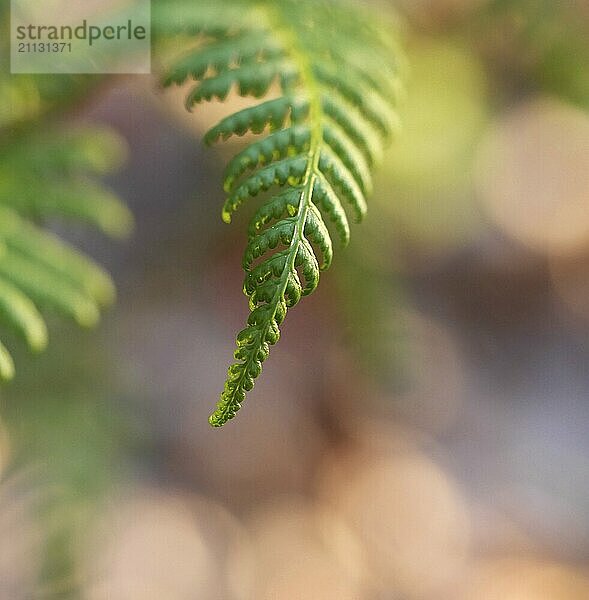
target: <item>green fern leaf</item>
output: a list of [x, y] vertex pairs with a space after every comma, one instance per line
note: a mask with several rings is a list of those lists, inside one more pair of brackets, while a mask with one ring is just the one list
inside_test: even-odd
[[[0, 325], [10, 329], [34, 351], [43, 350], [47, 343], [47, 327], [39, 309], [56, 310], [83, 326], [92, 326], [98, 321], [101, 309], [114, 301], [115, 289], [111, 278], [102, 268], [54, 235], [30, 221], [45, 217], [63, 217], [86, 221], [113, 235], [125, 235], [129, 230], [132, 220], [129, 212], [114, 195], [88, 177], [107, 173], [117, 167], [124, 155], [124, 149], [118, 137], [105, 130], [92, 129], [38, 134], [26, 131], [11, 140], [10, 145], [0, 146]], [[14, 367], [8, 350], [0, 344], [0, 378], [7, 379], [13, 377]]]
[[266, 136], [253, 142], [228, 163], [223, 181], [227, 195], [221, 217], [229, 223], [237, 209], [252, 197], [265, 196], [250, 223], [243, 265], [246, 275], [243, 290], [248, 297], [251, 312], [245, 328], [237, 335], [236, 363], [231, 366], [220, 402], [208, 421], [217, 428], [235, 416], [259, 374], [272, 346], [280, 337], [279, 328], [289, 309], [317, 288], [320, 271], [328, 268], [332, 259], [332, 242], [325, 220], [332, 223], [342, 243], [347, 243], [350, 234], [346, 206], [356, 221], [360, 221], [366, 213], [366, 197], [372, 190], [371, 170], [380, 160], [384, 147], [398, 126], [397, 104], [401, 95], [400, 74], [400, 54], [388, 27], [367, 12], [332, 1], [288, 0], [227, 3], [216, 9], [208, 3], [197, 3], [192, 12], [183, 1], [161, 3], [155, 22], [164, 36], [199, 33], [199, 46], [167, 68], [166, 84], [180, 84], [192, 79], [197, 82], [189, 93], [186, 104], [191, 111], [194, 104], [214, 98], [224, 100], [234, 89], [239, 95], [262, 98], [274, 84], [278, 84], [282, 94], [226, 117], [204, 136], [207, 143], [250, 132]]

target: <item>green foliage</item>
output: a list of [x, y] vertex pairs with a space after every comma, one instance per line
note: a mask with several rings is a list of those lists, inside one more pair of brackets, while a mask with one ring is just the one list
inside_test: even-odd
[[[47, 328], [39, 309], [53, 309], [73, 319], [82, 326], [92, 326], [98, 321], [100, 309], [114, 300], [114, 285], [105, 271], [59, 238], [36, 224], [40, 219], [57, 217], [74, 218], [96, 226], [111, 235], [124, 235], [131, 227], [131, 218], [127, 210], [114, 195], [93, 181], [93, 176], [107, 173], [117, 166], [125, 153], [118, 136], [104, 130], [96, 129], [72, 131], [66, 134], [58, 131], [33, 133], [26, 128], [0, 146], [0, 324], [12, 330], [34, 351], [43, 350], [47, 342]], [[10, 354], [2, 344], [0, 348], [0, 377], [10, 380], [15, 369]]]
[[[33, 351], [43, 350], [47, 343], [47, 328], [40, 310], [54, 310], [71, 318], [82, 326], [92, 326], [98, 321], [100, 310], [114, 300], [114, 286], [108, 274], [91, 260], [41, 226], [48, 219], [75, 219], [97, 227], [108, 235], [123, 236], [129, 231], [132, 221], [130, 213], [112, 193], [95, 181], [96, 176], [108, 174], [119, 166], [125, 156], [125, 148], [120, 138], [108, 130], [96, 127], [66, 131], [62, 128], [45, 126], [50, 116], [67, 107], [86, 94], [101, 78], [79, 75], [9, 75], [8, 53], [9, 1], [0, 0], [0, 326], [13, 331]], [[10, 379], [15, 371], [11, 354], [0, 341], [0, 379]]]
[[227, 197], [221, 214], [228, 223], [237, 209], [252, 197], [264, 194], [265, 198], [250, 223], [243, 265], [246, 272], [244, 287], [251, 309], [246, 328], [237, 335], [236, 363], [231, 366], [219, 404], [209, 420], [216, 428], [234, 417], [262, 369], [271, 347], [280, 338], [279, 328], [288, 310], [317, 288], [320, 271], [329, 267], [332, 257], [332, 242], [325, 220], [331, 223], [344, 245], [350, 237], [346, 207], [357, 222], [366, 213], [366, 196], [372, 191], [371, 173], [398, 124], [396, 108], [400, 94], [400, 56], [392, 29], [384, 19], [341, 3], [304, 0], [270, 0], [258, 2], [201, 3], [162, 2], [157, 6], [155, 23], [161, 35], [199, 36], [196, 47], [167, 68], [166, 84], [181, 84], [191, 79], [198, 82], [188, 94], [187, 106], [190, 111], [195, 104], [215, 98], [223, 101], [235, 89], [239, 95], [262, 98], [279, 87], [278, 97], [267, 99], [224, 119], [204, 136], [207, 143], [248, 133], [263, 134], [228, 163], [223, 184]]
[[[586, 2], [582, 1], [555, 3], [551, 0], [490, 0], [476, 15], [476, 19], [469, 29], [495, 73], [501, 74], [504, 79], [503, 86], [512, 87], [514, 92], [542, 90], [547, 93], [561, 97], [584, 108], [589, 108], [589, 21]], [[497, 31], [503, 32], [500, 44], [497, 38]]]

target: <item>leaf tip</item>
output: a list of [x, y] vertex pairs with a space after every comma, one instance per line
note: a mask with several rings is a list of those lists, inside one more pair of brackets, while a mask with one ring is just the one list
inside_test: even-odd
[[8, 351], [4, 346], [0, 346], [0, 379], [4, 381], [9, 381], [13, 379], [15, 374], [15, 369], [14, 362], [12, 357]]

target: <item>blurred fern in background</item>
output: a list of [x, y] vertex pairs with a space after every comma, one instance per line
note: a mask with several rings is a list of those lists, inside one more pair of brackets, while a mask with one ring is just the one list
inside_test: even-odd
[[[79, 84], [68, 78], [17, 76], [0, 75], [0, 131], [3, 135], [0, 139], [0, 321], [3, 327], [13, 331], [34, 351], [42, 350], [47, 342], [46, 326], [40, 310], [49, 309], [58, 311], [84, 326], [92, 326], [97, 322], [101, 308], [110, 304], [114, 297], [114, 286], [108, 274], [91, 260], [42, 227], [42, 223], [54, 218], [77, 219], [95, 226], [110, 235], [120, 236], [128, 233], [133, 218], [117, 197], [95, 181], [95, 176], [107, 174], [120, 166], [125, 155], [125, 146], [117, 134], [97, 127], [68, 131], [55, 127], [39, 127], [37, 120], [43, 112], [70, 99], [66, 90], [70, 83], [73, 96], [79, 92]], [[0, 377], [10, 380], [15, 369], [10, 353], [2, 343], [0, 347]], [[56, 79], [62, 79], [66, 88], [57, 86]]]

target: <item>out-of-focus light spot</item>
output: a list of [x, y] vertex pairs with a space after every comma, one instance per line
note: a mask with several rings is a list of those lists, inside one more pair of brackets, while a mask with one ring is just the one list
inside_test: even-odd
[[358, 541], [346, 525], [334, 516], [317, 509], [312, 505], [301, 499], [293, 497], [286, 497], [260, 507], [249, 521], [256, 560], [255, 581], [253, 598], [257, 600], [299, 600], [303, 598], [320, 598], [324, 600], [355, 600], [362, 597], [360, 584], [362, 565]]
[[14, 600], [28, 600], [37, 596], [35, 591], [42, 564], [41, 552], [44, 540], [43, 533], [34, 519], [38, 506], [39, 494], [27, 475], [20, 474], [7, 479], [0, 479], [0, 598]]
[[41, 108], [41, 101], [38, 89], [33, 80], [28, 77], [23, 76], [16, 78], [0, 79], [0, 128], [17, 123], [18, 121], [26, 119], [39, 112]]
[[573, 252], [589, 242], [589, 114], [551, 99], [539, 99], [521, 106], [497, 121], [490, 130], [479, 151], [476, 173], [478, 193], [485, 208], [500, 228], [517, 240], [535, 250], [543, 253], [561, 255]]
[[484, 564], [476, 570], [466, 590], [458, 596], [459, 600], [586, 600], [589, 596], [589, 580], [586, 575], [562, 565], [528, 559], [502, 559]]
[[441, 249], [450, 250], [464, 244], [477, 229], [478, 217], [471, 193], [471, 174], [473, 162], [473, 150], [487, 120], [486, 80], [484, 70], [472, 53], [461, 47], [447, 42], [415, 41], [408, 48], [411, 75], [408, 82], [408, 101], [401, 108], [402, 131], [385, 157], [385, 166], [379, 171], [375, 195], [376, 209], [390, 214], [402, 235], [429, 257], [439, 259]]
[[552, 281], [557, 294], [564, 304], [575, 316], [580, 317], [589, 321], [589, 252], [568, 257], [552, 257], [549, 264]]
[[417, 450], [391, 451], [362, 450], [352, 452], [346, 456], [335, 456], [318, 475], [321, 496], [352, 528], [362, 542], [370, 580], [380, 594], [398, 595], [407, 598], [441, 597], [461, 576], [466, 565], [470, 526], [466, 508], [455, 486], [438, 466]]
[[222, 597], [230, 599], [239, 598], [231, 594], [231, 586], [227, 584], [225, 566], [227, 537], [233, 533], [219, 508], [211, 502], [201, 499], [144, 489], [137, 490], [128, 498], [113, 502], [112, 510], [105, 514], [86, 552], [88, 590], [85, 597], [91, 599], [132, 600], [181, 600], [189, 597], [204, 600]]

